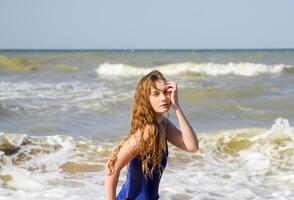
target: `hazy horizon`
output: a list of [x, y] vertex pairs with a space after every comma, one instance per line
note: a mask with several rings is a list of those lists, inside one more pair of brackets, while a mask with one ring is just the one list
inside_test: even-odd
[[109, 49], [105, 49], [85, 48], [77, 48], [69, 49], [71, 48], [65, 49], [59, 48], [53, 49], [55, 48], [49, 49], [45, 48], [37, 49], [30, 48], [24, 49], [26, 48], [20, 49], [22, 48], [16, 49], [11, 49], [0, 49], [0, 51], [77, 51], [75, 50], [80, 51], [78, 50], [85, 51], [240, 51], [259, 51], [259, 50], [263, 51], [267, 51], [286, 50], [294, 50], [294, 48], [216, 48], [204, 49], [206, 48], [200, 49], [183, 49], [185, 48], [179, 49], [155, 49], [157, 48], [151, 49], [153, 48], [147, 49], [142, 48], [134, 49]]

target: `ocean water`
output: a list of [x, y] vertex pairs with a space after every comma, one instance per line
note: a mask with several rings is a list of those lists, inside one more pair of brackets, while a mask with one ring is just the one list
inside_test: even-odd
[[[0, 199], [72, 199], [104, 199], [104, 164], [117, 142], [129, 132], [132, 101], [137, 80], [153, 69], [159, 69], [168, 79], [178, 82], [180, 104], [200, 140], [200, 151], [194, 154], [185, 153], [169, 145], [170, 154], [168, 166], [163, 175], [160, 187], [160, 199], [294, 199], [294, 130], [292, 125], [294, 121], [294, 50], [122, 50], [102, 51], [86, 50], [56, 51], [25, 51], [1, 50], [0, 55]], [[167, 116], [177, 125], [174, 113], [171, 109]], [[122, 172], [118, 189], [126, 178]]]

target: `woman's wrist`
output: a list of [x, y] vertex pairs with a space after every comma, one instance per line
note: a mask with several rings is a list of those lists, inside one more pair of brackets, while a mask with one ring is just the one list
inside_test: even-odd
[[172, 106], [175, 111], [177, 111], [181, 109], [180, 106], [181, 105], [174, 105]]

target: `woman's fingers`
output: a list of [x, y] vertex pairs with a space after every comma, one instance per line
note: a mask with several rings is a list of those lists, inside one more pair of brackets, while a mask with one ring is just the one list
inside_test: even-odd
[[178, 100], [177, 87], [177, 83], [173, 81], [166, 81], [166, 84], [168, 88], [167, 91], [169, 91], [171, 94], [171, 102], [173, 106], [173, 107], [177, 107], [178, 105]]
[[171, 81], [167, 81], [167, 85], [169, 89], [171, 87], [175, 89], [176, 89], [176, 85], [177, 86], [176, 82]]

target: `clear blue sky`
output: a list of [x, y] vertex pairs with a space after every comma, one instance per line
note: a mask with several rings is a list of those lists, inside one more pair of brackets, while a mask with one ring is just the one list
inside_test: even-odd
[[294, 0], [179, 0], [175, 1], [170, 0], [64, 0], [0, 0], [0, 49], [120, 49], [205, 49], [258, 48], [294, 48]]

